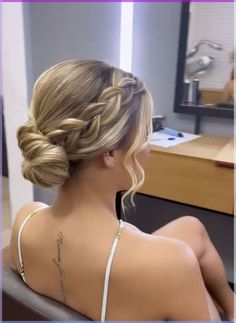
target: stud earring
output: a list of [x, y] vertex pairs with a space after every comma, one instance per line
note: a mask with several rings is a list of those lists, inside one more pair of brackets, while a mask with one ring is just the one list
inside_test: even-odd
[[112, 164], [111, 160], [107, 160], [106, 163], [107, 167], [111, 167], [112, 165]]

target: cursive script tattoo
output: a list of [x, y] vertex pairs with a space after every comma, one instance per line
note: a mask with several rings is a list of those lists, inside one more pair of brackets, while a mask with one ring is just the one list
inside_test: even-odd
[[57, 257], [52, 259], [53, 262], [56, 266], [58, 270], [60, 282], [60, 289], [61, 291], [64, 304], [67, 304], [66, 296], [67, 292], [65, 288], [64, 278], [65, 274], [63, 268], [62, 270], [61, 259], [62, 261], [61, 251], [63, 244], [63, 236], [62, 232], [59, 232], [57, 235], [56, 245], [57, 247]]

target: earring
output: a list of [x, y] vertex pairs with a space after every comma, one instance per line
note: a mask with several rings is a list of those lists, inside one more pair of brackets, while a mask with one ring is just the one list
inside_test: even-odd
[[109, 157], [110, 153], [108, 152], [105, 153], [106, 159], [105, 157], [106, 166], [108, 167], [112, 167], [112, 162], [110, 158]]
[[112, 161], [110, 159], [106, 159], [106, 163], [107, 167], [111, 167], [112, 165]]

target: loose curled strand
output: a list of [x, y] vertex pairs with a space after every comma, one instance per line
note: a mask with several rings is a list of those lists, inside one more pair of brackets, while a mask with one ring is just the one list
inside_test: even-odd
[[[130, 176], [132, 181], [132, 185], [129, 190], [124, 193], [121, 200], [122, 209], [124, 214], [129, 207], [129, 201], [131, 202], [131, 206], [135, 208], [135, 204], [133, 199], [135, 194], [143, 184], [145, 179], [145, 175], [144, 171], [142, 167], [139, 163], [137, 159], [137, 154], [145, 148], [149, 143], [150, 138], [152, 131], [152, 111], [153, 103], [151, 95], [147, 89], [144, 97], [142, 98], [140, 104], [140, 115], [138, 119], [137, 127], [139, 130], [137, 134], [133, 143], [127, 152], [125, 158], [124, 162], [124, 166]], [[135, 173], [134, 167], [136, 169]]]

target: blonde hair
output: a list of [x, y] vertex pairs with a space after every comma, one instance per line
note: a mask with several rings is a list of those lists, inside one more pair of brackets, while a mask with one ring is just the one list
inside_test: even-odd
[[[126, 143], [132, 129], [136, 128], [136, 136], [126, 153], [124, 161], [124, 166], [132, 180], [132, 186], [122, 197], [122, 208], [124, 213], [126, 207], [124, 201], [127, 197], [134, 207], [133, 197], [144, 181], [144, 171], [136, 159], [137, 153], [145, 147], [152, 132], [152, 98], [142, 81], [133, 75], [100, 61], [90, 60], [70, 60], [54, 65], [39, 76], [34, 86], [28, 121], [17, 130], [18, 145], [22, 152], [24, 159], [22, 166], [23, 176], [35, 184], [45, 187], [61, 186], [73, 174], [73, 170], [78, 168], [80, 161], [99, 156], [111, 150], [122, 148]], [[135, 173], [134, 166], [138, 170], [139, 176]]]

